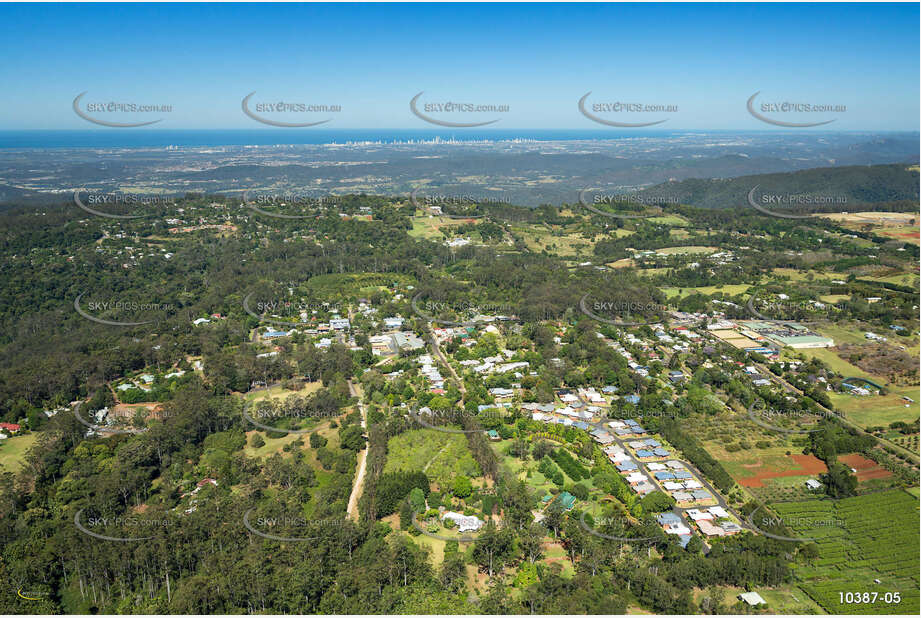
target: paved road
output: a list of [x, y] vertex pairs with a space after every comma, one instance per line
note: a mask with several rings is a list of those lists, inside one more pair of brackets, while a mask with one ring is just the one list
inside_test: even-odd
[[[447, 368], [455, 382], [462, 395], [466, 395], [466, 389], [464, 384], [455, 371], [453, 367], [449, 362], [441, 350], [437, 340], [430, 327], [428, 331], [430, 338], [432, 351]], [[460, 404], [464, 404], [462, 400]]]

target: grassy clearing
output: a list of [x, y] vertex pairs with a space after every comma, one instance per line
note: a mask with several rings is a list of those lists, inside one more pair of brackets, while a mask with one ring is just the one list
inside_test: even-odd
[[831, 323], [818, 325], [811, 325], [812, 329], [819, 334], [831, 338], [837, 346], [842, 343], [857, 344], [863, 344], [867, 343], [862, 331], [857, 324]]
[[[416, 544], [427, 549], [433, 559], [432, 564], [438, 565], [442, 564], [444, 557], [444, 552], [447, 542], [444, 540], [433, 538], [423, 534], [413, 537], [405, 533], [400, 533], [407, 535]], [[441, 530], [438, 534], [445, 534]], [[463, 545], [460, 549], [463, 550]]]
[[657, 249], [655, 253], [662, 255], [679, 255], [702, 254], [707, 254], [714, 253], [720, 249], [718, 247], [706, 246], [680, 246], [676, 247], [672, 247]]
[[17, 473], [22, 467], [24, 458], [26, 453], [35, 443], [38, 437], [37, 433], [34, 432], [23, 435], [10, 437], [0, 442], [0, 471]]
[[441, 240], [444, 234], [452, 235], [451, 227], [457, 226], [463, 224], [466, 220], [452, 219], [444, 217], [431, 217], [425, 215], [412, 217], [412, 228], [408, 233], [411, 237], [424, 238], [430, 240]]
[[758, 589], [759, 594], [765, 599], [772, 613], [801, 615], [806, 614], [818, 614], [823, 613], [821, 607], [799, 588], [791, 585], [773, 589]]
[[827, 274], [814, 271], [807, 271], [790, 268], [775, 268], [771, 270], [773, 275], [792, 281], [825, 281], [833, 279], [842, 279], [840, 273], [833, 273]]
[[665, 287], [661, 288], [667, 298], [684, 297], [697, 293], [709, 296], [716, 293], [721, 293], [734, 296], [740, 294], [745, 293], [751, 286], [747, 284], [728, 284], [724, 285], [678, 288], [676, 287]]
[[840, 357], [833, 348], [809, 349], [802, 349], [794, 351], [784, 348], [782, 355], [783, 357], [801, 354], [807, 357], [818, 358], [824, 362], [835, 371], [844, 376], [853, 377], [861, 377], [870, 379], [879, 383], [885, 383], [885, 379], [879, 376], [875, 376], [863, 371]]
[[[830, 398], [836, 409], [844, 413], [848, 419], [863, 427], [874, 425], [887, 425], [895, 420], [911, 421], [919, 417], [919, 389], [917, 385], [906, 385], [902, 386], [887, 386], [888, 395], [861, 397], [837, 393], [829, 393]], [[887, 380], [883, 377], [868, 373], [839, 357], [833, 348], [797, 350], [808, 357], [819, 358], [837, 372], [846, 377], [866, 378], [885, 385]], [[908, 403], [901, 399], [903, 395], [913, 399], [914, 403]], [[821, 327], [820, 332], [829, 331], [828, 327]], [[789, 354], [785, 350], [784, 355]], [[858, 340], [863, 341], [862, 337]]]
[[597, 235], [590, 240], [585, 238], [578, 232], [568, 233], [564, 230], [556, 229], [552, 232], [544, 226], [511, 225], [511, 230], [514, 235], [523, 239], [528, 249], [534, 252], [540, 252], [544, 250], [561, 257], [571, 257], [588, 258], [592, 257], [595, 241], [604, 237], [603, 235]]
[[322, 388], [322, 382], [318, 381], [316, 382], [306, 383], [303, 388], [297, 391], [293, 391], [285, 389], [280, 385], [274, 386], [264, 390], [250, 392], [246, 394], [246, 400], [254, 403], [270, 399], [275, 400], [283, 400], [290, 396], [294, 396], [305, 397]]
[[[268, 457], [277, 453], [283, 453], [282, 448], [288, 444], [303, 436], [299, 434], [288, 434], [279, 438], [273, 438], [267, 437], [265, 433], [254, 431], [246, 432], [247, 442], [243, 450], [246, 457], [254, 459], [259, 458], [259, 459]], [[250, 443], [251, 437], [257, 433], [261, 433], [265, 443], [262, 447], [256, 448], [252, 447]]]
[[652, 217], [646, 219], [651, 222], [666, 225], [678, 226], [679, 227], [690, 226], [690, 222], [686, 219], [677, 215], [664, 215], [666, 216]]
[[915, 403], [905, 402], [898, 393], [891, 393], [884, 396], [858, 397], [845, 394], [829, 393], [831, 400], [836, 409], [844, 413], [848, 419], [862, 427], [877, 426], [887, 426], [891, 423], [897, 421], [909, 422], [918, 418], [919, 410], [918, 403], [918, 390], [915, 386], [913, 390], [900, 389], [914, 399]]
[[448, 488], [455, 477], [465, 475], [472, 478], [480, 476], [480, 471], [469, 450], [466, 437], [462, 434], [447, 433], [433, 429], [419, 429], [405, 432], [388, 440], [388, 457], [384, 473], [401, 470], [410, 471], [424, 471], [430, 479], [442, 489]]
[[878, 277], [869, 276], [860, 278], [869, 280], [897, 284], [918, 289], [921, 278], [917, 273], [899, 273], [891, 275]]

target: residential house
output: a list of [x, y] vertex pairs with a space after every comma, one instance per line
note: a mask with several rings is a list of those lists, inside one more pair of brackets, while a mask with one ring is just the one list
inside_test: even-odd
[[485, 523], [476, 516], [468, 516], [455, 512], [447, 511], [442, 514], [442, 520], [452, 520], [457, 524], [459, 532], [467, 532], [479, 530]]

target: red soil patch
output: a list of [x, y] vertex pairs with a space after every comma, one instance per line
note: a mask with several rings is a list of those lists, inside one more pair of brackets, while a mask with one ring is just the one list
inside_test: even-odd
[[763, 481], [766, 479], [795, 476], [813, 476], [828, 471], [824, 463], [813, 455], [804, 455], [798, 454], [790, 456], [798, 467], [795, 469], [783, 470], [779, 471], [764, 469], [759, 470], [755, 475], [737, 480], [743, 487], [755, 488], [765, 487]]
[[858, 481], [887, 478], [891, 477], [892, 473], [879, 465], [875, 462], [864, 457], [858, 454], [840, 455], [838, 460], [857, 471], [856, 474]]

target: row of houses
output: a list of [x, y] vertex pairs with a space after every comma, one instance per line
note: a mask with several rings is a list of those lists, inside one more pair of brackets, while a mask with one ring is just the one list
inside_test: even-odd
[[733, 535], [742, 531], [741, 525], [731, 520], [729, 513], [723, 508], [719, 506], [714, 506], [704, 510], [694, 509], [690, 509], [685, 513], [695, 524], [703, 535], [710, 537], [716, 536], [720, 537]]
[[444, 379], [437, 367], [436, 368], [433, 358], [427, 354], [418, 357], [416, 360], [420, 365], [420, 373], [430, 384], [430, 389], [439, 390], [444, 388]]

